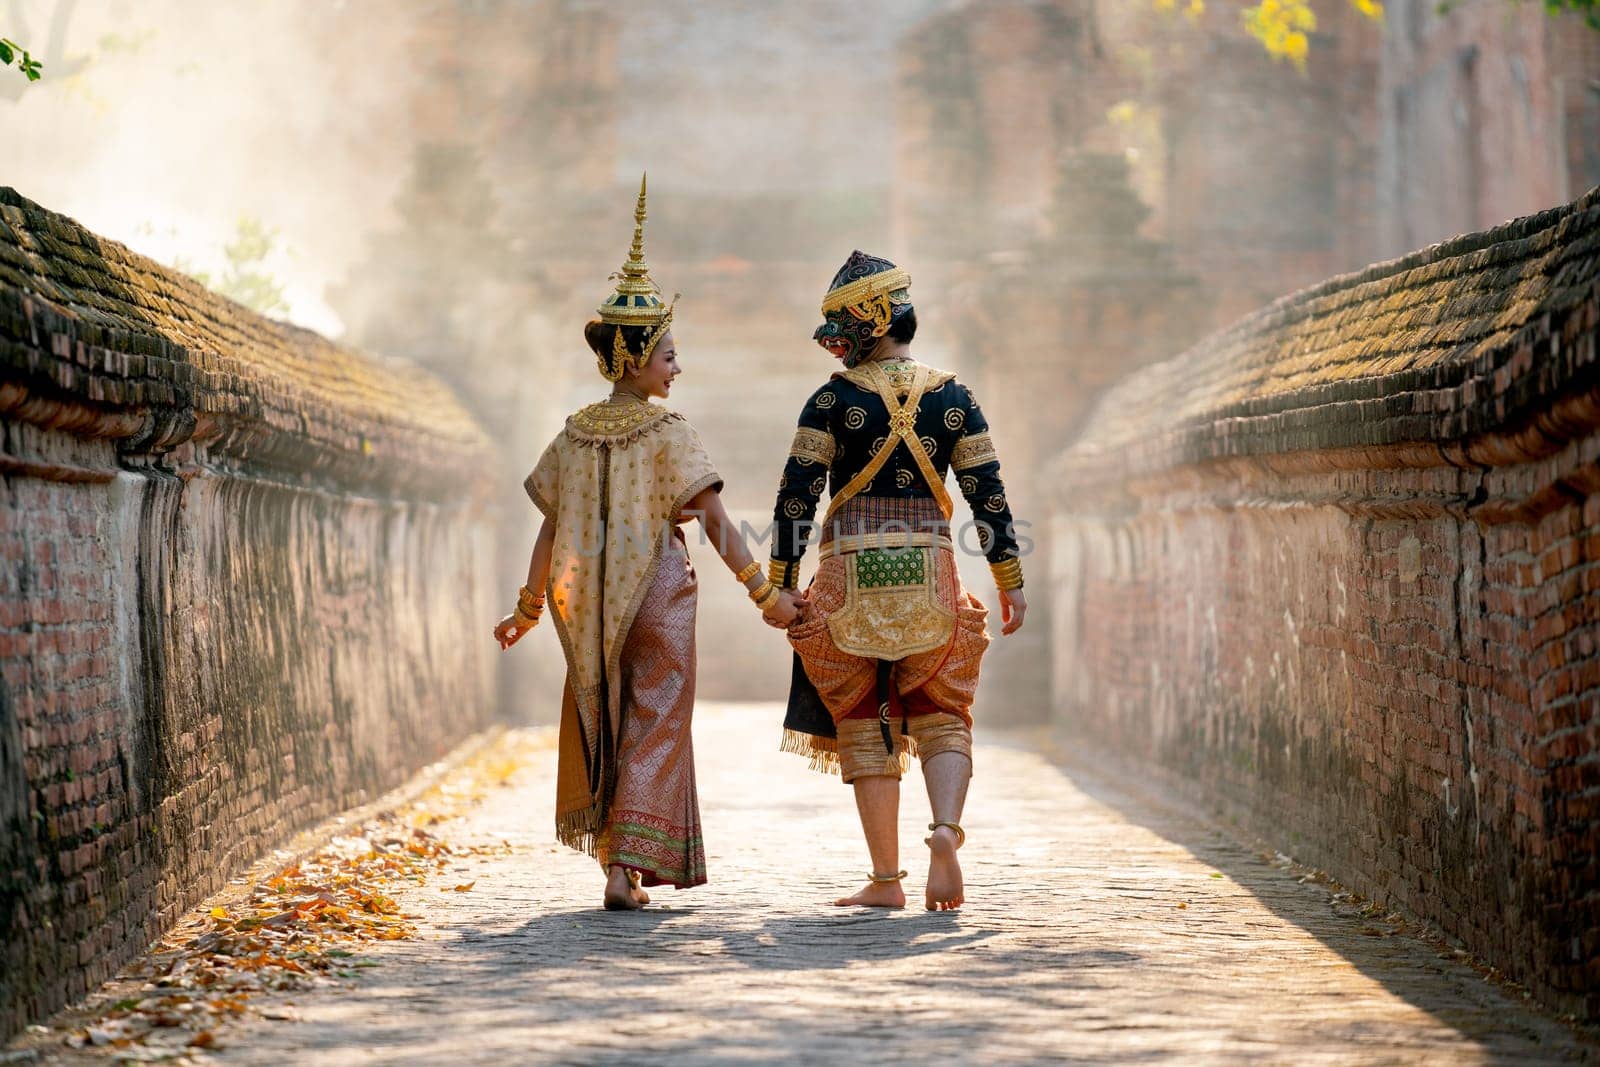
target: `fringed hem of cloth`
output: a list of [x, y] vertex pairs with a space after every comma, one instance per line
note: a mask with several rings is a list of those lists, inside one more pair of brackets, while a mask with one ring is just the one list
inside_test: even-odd
[[[842, 775], [841, 762], [838, 754], [836, 738], [815, 735], [792, 729], [785, 729], [779, 747], [781, 752], [802, 756], [809, 760], [808, 769], [825, 774]], [[916, 739], [896, 730], [897, 759], [902, 776], [909, 771], [909, 761], [918, 756]]]
[[598, 806], [589, 809], [572, 812], [558, 817], [556, 821], [556, 834], [557, 842], [598, 859], [596, 843], [599, 829], [598, 822]]

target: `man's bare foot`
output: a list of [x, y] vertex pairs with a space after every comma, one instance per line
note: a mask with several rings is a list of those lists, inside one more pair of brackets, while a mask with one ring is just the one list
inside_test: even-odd
[[905, 897], [903, 889], [898, 881], [892, 882], [871, 882], [860, 892], [852, 896], [838, 899], [834, 902], [834, 906], [849, 907], [855, 906], [864, 907], [901, 908], [905, 907]]
[[638, 910], [649, 902], [649, 897], [643, 890], [635, 887], [628, 870], [619, 866], [613, 866], [608, 872], [607, 881], [603, 899], [605, 910]]
[[925, 895], [926, 910], [955, 910], [964, 902], [964, 886], [961, 868], [956, 855], [960, 840], [956, 832], [948, 826], [938, 826], [925, 841], [932, 851]]

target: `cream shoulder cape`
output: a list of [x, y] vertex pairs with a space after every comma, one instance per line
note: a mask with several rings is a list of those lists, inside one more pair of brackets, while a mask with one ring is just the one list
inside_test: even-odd
[[665, 541], [689, 500], [703, 489], [723, 484], [695, 429], [680, 414], [651, 403], [632, 401], [594, 403], [571, 415], [524, 483], [529, 496], [556, 529], [547, 599], [562, 645], [589, 752], [595, 752], [604, 692], [613, 737], [619, 725], [620, 654], [636, 612], [655, 575]]

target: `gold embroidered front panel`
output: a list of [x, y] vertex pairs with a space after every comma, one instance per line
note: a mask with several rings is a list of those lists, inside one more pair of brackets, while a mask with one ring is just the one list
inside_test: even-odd
[[951, 572], [941, 565], [948, 554], [931, 548], [909, 548], [890, 551], [875, 549], [841, 555], [846, 567], [845, 604], [828, 617], [828, 627], [838, 649], [861, 657], [896, 660], [945, 645], [954, 631], [955, 615], [949, 605], [948, 587], [955, 583]]
[[820, 463], [824, 465], [831, 465], [837, 450], [837, 445], [832, 435], [828, 432], [800, 426], [797, 430], [788, 455], [809, 463]]
[[998, 457], [992, 439], [987, 431], [979, 434], [964, 436], [958, 440], [952, 451], [951, 465], [954, 470], [961, 471], [995, 461]]

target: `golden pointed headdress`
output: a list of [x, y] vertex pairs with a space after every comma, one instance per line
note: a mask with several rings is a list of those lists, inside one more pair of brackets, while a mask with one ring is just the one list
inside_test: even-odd
[[[670, 327], [675, 306], [662, 303], [659, 289], [649, 275], [643, 252], [643, 227], [646, 216], [646, 175], [642, 176], [635, 214], [635, 225], [632, 244], [628, 257], [620, 271], [610, 276], [617, 281], [616, 291], [596, 309], [601, 321], [619, 327], [614, 335], [612, 359], [609, 366], [603, 357], [598, 358], [601, 373], [611, 381], [619, 380], [630, 360], [640, 370], [648, 363], [655, 347]], [[627, 350], [621, 326], [651, 328], [641, 353], [636, 356]]]

